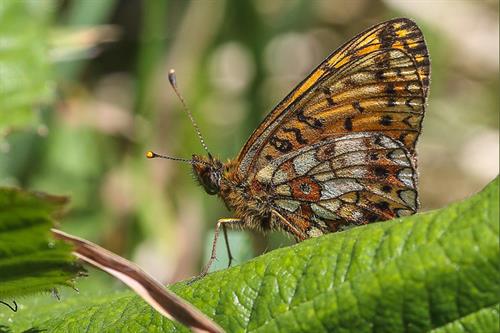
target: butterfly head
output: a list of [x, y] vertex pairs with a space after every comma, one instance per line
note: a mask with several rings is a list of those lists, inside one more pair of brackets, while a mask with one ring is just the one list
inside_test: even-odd
[[219, 160], [215, 159], [210, 155], [207, 156], [193, 155], [191, 162], [194, 173], [198, 182], [205, 190], [208, 194], [213, 195], [219, 193], [220, 189], [220, 183], [222, 176], [223, 165]]

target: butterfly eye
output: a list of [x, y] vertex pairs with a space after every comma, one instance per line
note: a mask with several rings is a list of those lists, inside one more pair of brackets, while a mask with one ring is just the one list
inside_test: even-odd
[[208, 174], [203, 179], [202, 184], [208, 194], [213, 195], [219, 192], [219, 179], [215, 173], [212, 172]]
[[200, 164], [194, 164], [193, 168], [195, 175], [200, 185], [205, 189], [206, 193], [212, 195], [217, 194], [220, 190], [219, 184], [221, 176], [220, 175], [220, 171], [211, 167], [210, 165]]

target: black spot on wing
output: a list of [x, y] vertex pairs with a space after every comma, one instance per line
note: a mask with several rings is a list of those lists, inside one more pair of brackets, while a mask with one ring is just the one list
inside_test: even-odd
[[422, 80], [422, 83], [424, 87], [428, 87], [429, 85], [429, 79], [428, 77], [424, 77]]
[[384, 78], [385, 71], [382, 69], [380, 69], [375, 72], [375, 77], [376, 81], [382, 81]]
[[412, 99], [410, 98], [405, 100], [405, 105], [413, 110], [415, 110], [414, 105], [412, 103]]
[[376, 135], [375, 137], [374, 144], [379, 146], [383, 147], [382, 140], [382, 136], [380, 135]]
[[396, 95], [396, 92], [394, 83], [390, 82], [388, 83], [387, 83], [385, 91], [387, 95], [391, 96]]
[[301, 132], [299, 129], [295, 128], [284, 128], [283, 131], [286, 132], [292, 132], [295, 136], [296, 141], [301, 144], [308, 144], [308, 141], [303, 137]]
[[352, 103], [353, 108], [357, 111], [361, 113], [362, 113], [366, 110], [360, 105], [359, 101], [356, 101]]
[[407, 133], [403, 132], [405, 133], [401, 133], [398, 138], [398, 139], [401, 143], [405, 144], [405, 139], [408, 134], [409, 133]]
[[374, 173], [377, 177], [382, 178], [386, 178], [389, 174], [388, 170], [385, 168], [381, 166], [376, 166], [374, 169]]
[[388, 24], [381, 33], [380, 36], [381, 44], [382, 48], [386, 49], [387, 48], [391, 48], [394, 43], [397, 39], [397, 35], [396, 35], [394, 26], [392, 24]]
[[321, 90], [323, 94], [324, 94], [328, 104], [330, 105], [328, 106], [332, 106], [336, 105], [336, 104], [333, 99], [331, 95], [331, 92], [329, 88], [327, 87], [322, 87]]
[[306, 124], [313, 128], [317, 129], [321, 129], [323, 127], [323, 123], [319, 120], [313, 117], [308, 116], [304, 115], [304, 110], [298, 110], [297, 113], [297, 119], [301, 122]]
[[344, 128], [348, 131], [352, 131], [353, 129], [352, 123], [352, 119], [351, 117], [347, 117], [346, 119], [345, 117], [344, 124]]
[[385, 211], [389, 209], [389, 203], [385, 201], [382, 201], [374, 203], [374, 206], [379, 209], [383, 211]]
[[392, 117], [389, 115], [384, 115], [380, 118], [379, 122], [381, 125], [386, 126], [390, 126], [392, 123]]
[[285, 153], [291, 151], [293, 147], [289, 140], [279, 138], [275, 136], [272, 136], [269, 141], [271, 145], [279, 151]]

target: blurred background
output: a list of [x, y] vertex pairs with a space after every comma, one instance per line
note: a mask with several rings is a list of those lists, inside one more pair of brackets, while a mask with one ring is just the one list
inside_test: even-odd
[[[179, 88], [198, 122], [211, 151], [222, 159], [233, 158], [266, 114], [299, 82], [338, 46], [366, 28], [387, 19], [403, 16], [413, 18], [423, 30], [430, 50], [432, 72], [429, 103], [419, 144], [420, 195], [423, 211], [439, 208], [477, 192], [497, 175], [499, 166], [499, 44], [498, 0], [475, 1], [319, 0], [176, 1], [102, 0], [3, 0], [0, 6], [0, 184], [70, 196], [72, 202], [61, 229], [91, 240], [136, 262], [163, 282], [177, 281], [197, 274], [207, 261], [217, 218], [232, 216], [216, 197], [210, 197], [194, 183], [189, 165], [171, 161], [145, 159], [144, 152], [149, 149], [184, 158], [203, 151], [190, 122], [168, 83], [167, 74], [170, 68], [176, 69]], [[277, 247], [294, 243], [283, 234], [263, 235], [233, 231], [229, 235], [236, 264]], [[101, 290], [122, 288], [119, 284], [92, 269], [90, 277], [82, 282], [87, 288]], [[215, 270], [228, 265], [224, 244], [221, 238]]]

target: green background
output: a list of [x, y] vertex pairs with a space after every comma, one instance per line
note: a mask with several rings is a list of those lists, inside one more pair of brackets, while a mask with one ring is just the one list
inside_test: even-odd
[[[207, 259], [214, 225], [218, 218], [230, 216], [222, 204], [194, 184], [189, 166], [175, 162], [146, 160], [143, 153], [149, 149], [186, 158], [203, 151], [189, 122], [168, 84], [167, 73], [170, 68], [176, 68], [179, 87], [199, 124], [211, 151], [224, 160], [234, 157], [263, 117], [310, 71], [338, 46], [368, 26], [390, 18], [405, 16], [414, 19], [422, 29], [428, 44], [432, 65], [432, 74], [429, 103], [418, 148], [422, 210], [427, 211], [467, 197], [484, 187], [498, 172], [498, 3], [494, 1], [313, 1], [301, 0], [210, 1], [4, 0], [0, 5], [0, 184], [71, 196], [70, 210], [64, 218], [62, 229], [93, 241], [136, 262], [163, 282], [177, 281], [196, 274]], [[263, 252], [292, 243], [285, 235], [272, 234], [267, 237], [249, 232], [231, 232], [230, 238], [237, 265]], [[122, 285], [91, 269], [89, 277], [76, 285], [81, 289], [99, 295], [122, 289]], [[39, 298], [22, 298], [18, 303], [54, 303], [54, 299], [42, 294]], [[216, 269], [226, 267], [227, 258], [221, 241]], [[70, 290], [61, 295], [70, 299], [75, 294]]]

